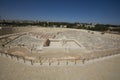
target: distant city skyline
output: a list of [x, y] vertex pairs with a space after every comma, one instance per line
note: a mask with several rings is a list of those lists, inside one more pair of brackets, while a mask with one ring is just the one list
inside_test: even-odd
[[111, 24], [116, 24], [120, 25], [120, 0], [1, 0], [0, 3], [0, 15], [2, 19], [23, 20], [38, 20], [47, 21], [64, 22], [72, 22], [89, 23], [94, 23]]

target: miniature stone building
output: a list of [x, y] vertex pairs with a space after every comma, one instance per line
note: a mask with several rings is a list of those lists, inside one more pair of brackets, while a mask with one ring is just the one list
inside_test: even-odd
[[50, 40], [48, 39], [46, 39], [43, 45], [44, 47], [48, 47], [50, 44]]

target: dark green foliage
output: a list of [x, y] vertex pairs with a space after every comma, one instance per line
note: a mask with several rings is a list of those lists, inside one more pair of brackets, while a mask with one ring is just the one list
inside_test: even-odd
[[92, 25], [92, 23], [87, 24], [89, 23], [80, 23], [74, 22], [76, 23], [62, 22], [53, 22], [41, 21], [35, 20], [37, 21], [27, 20], [0, 20], [0, 25], [5, 27], [6, 26], [16, 27], [19, 26], [29, 26], [27, 25], [34, 26], [49, 27], [61, 27], [61, 25], [64, 26], [64, 25], [68, 27], [67, 28], [83, 29], [84, 29], [96, 31], [105, 31], [109, 30], [109, 27], [114, 27], [114, 28], [110, 30], [112, 31], [116, 31], [120, 32], [120, 28], [116, 28], [119, 27], [120, 27], [120, 25], [115, 25], [105, 24], [107, 25], [103, 24], [96, 24], [94, 27], [88, 26], [85, 25]]

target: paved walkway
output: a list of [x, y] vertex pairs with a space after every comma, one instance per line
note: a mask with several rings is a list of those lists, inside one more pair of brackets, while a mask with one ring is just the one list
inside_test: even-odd
[[120, 55], [115, 55], [117, 56], [113, 56], [106, 59], [106, 58], [101, 60], [95, 61], [90, 62], [82, 66], [30, 66], [22, 63], [15, 60], [10, 60], [10, 59], [6, 57], [0, 56], [0, 79], [3, 80], [120, 80]]

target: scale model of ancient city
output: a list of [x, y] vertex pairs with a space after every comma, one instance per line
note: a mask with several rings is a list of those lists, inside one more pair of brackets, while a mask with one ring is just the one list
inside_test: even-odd
[[[23, 59], [24, 63], [26, 62], [30, 62], [33, 66], [35, 62], [41, 65], [62, 65], [79, 65], [79, 63], [83, 63], [83, 64], [87, 61], [94, 59], [98, 59], [104, 57], [115, 55], [119, 53], [120, 53], [120, 37], [119, 35], [106, 33], [107, 34], [101, 34], [101, 32], [99, 32], [84, 30], [71, 29], [63, 28], [36, 28], [30, 27], [32, 28], [24, 27], [20, 27], [22, 28], [15, 27], [17, 28], [12, 28], [12, 31], [16, 33], [0, 36], [0, 47], [1, 55], [5, 54], [5, 55], [10, 57], [13, 58], [17, 58], [17, 60], [22, 59]], [[2, 32], [5, 32], [10, 30], [10, 28], [1, 28]]]
[[0, 72], [0, 77], [1, 79], [14, 80], [18, 79], [19, 80], [29, 80], [28, 77], [31, 80], [74, 80], [84, 78], [83, 80], [112, 80], [115, 78], [118, 80], [120, 77], [116, 75], [118, 75], [120, 71], [119, 72], [120, 67], [119, 69], [120, 56], [119, 58], [120, 50], [120, 37], [119, 33], [115, 34], [108, 32], [95, 31], [82, 29], [76, 29], [61, 27], [63, 28], [50, 27], [28, 26], [13, 27], [9, 27], [5, 26], [6, 27], [0, 27], [0, 69], [2, 69]]

